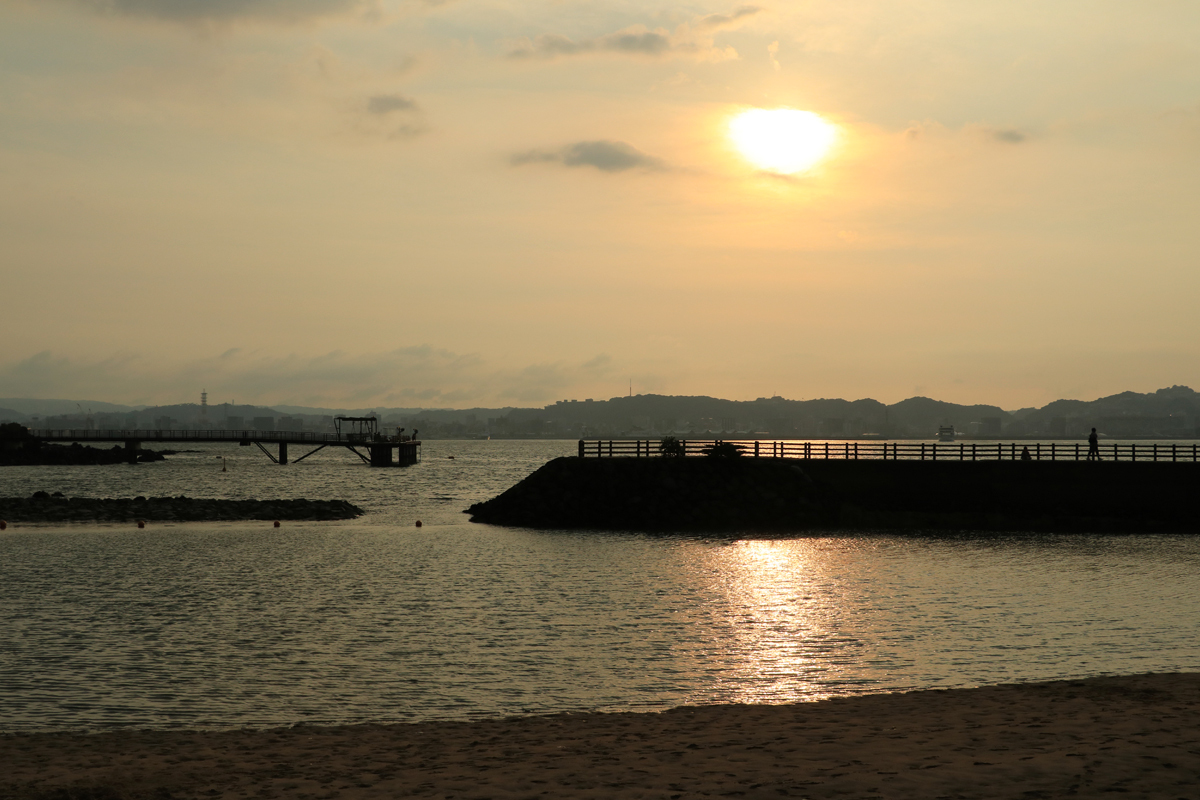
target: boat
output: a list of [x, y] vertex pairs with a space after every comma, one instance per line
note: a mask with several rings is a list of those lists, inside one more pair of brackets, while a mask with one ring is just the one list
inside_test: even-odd
[[946, 426], [939, 426], [936, 437], [938, 442], [954, 442], [956, 431], [952, 425]]

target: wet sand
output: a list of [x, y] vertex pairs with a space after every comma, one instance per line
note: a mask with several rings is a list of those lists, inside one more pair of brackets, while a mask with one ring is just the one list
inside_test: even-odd
[[574, 714], [462, 723], [432, 723], [215, 732], [122, 731], [93, 735], [61, 734], [0, 736], [0, 799], [135, 800], [142, 798], [472, 798], [781, 798], [1045, 798], [1078, 797], [1196, 798], [1200, 791], [1200, 673], [1132, 676], [861, 697], [782, 706], [705, 706], [636, 714]]

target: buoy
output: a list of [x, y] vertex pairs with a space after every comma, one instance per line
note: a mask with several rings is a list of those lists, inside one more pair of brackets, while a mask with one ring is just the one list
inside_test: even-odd
[[223, 463], [222, 472], [227, 472], [225, 458], [222, 458]]
[[456, 457], [453, 455], [449, 455], [448, 458], [453, 460]]
[[141, 529], [145, 528], [145, 521], [143, 520], [138, 520], [137, 522], [137, 526], [140, 530]]
[[417, 520], [415, 524], [415, 527], [419, 528], [422, 527], [422, 522], [419, 520]]
[[6, 530], [7, 526], [7, 522], [3, 520], [0, 520], [0, 531], [5, 530]]
[[280, 527], [280, 521], [276, 520], [273, 524], [273, 527], [278, 528]]

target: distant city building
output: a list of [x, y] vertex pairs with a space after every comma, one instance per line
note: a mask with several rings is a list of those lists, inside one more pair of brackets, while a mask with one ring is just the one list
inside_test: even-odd
[[275, 418], [266, 416], [264, 417], [253, 417], [253, 429], [257, 431], [275, 431]]

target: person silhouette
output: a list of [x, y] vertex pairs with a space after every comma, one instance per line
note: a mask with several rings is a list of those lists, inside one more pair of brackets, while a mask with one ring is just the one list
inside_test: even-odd
[[1100, 460], [1100, 456], [1098, 442], [1098, 436], [1096, 428], [1093, 427], [1088, 438], [1089, 445], [1089, 449], [1086, 461]]
[[1032, 456], [1027, 446], [1022, 448], [1021, 459], [1023, 461], [1032, 461]]

